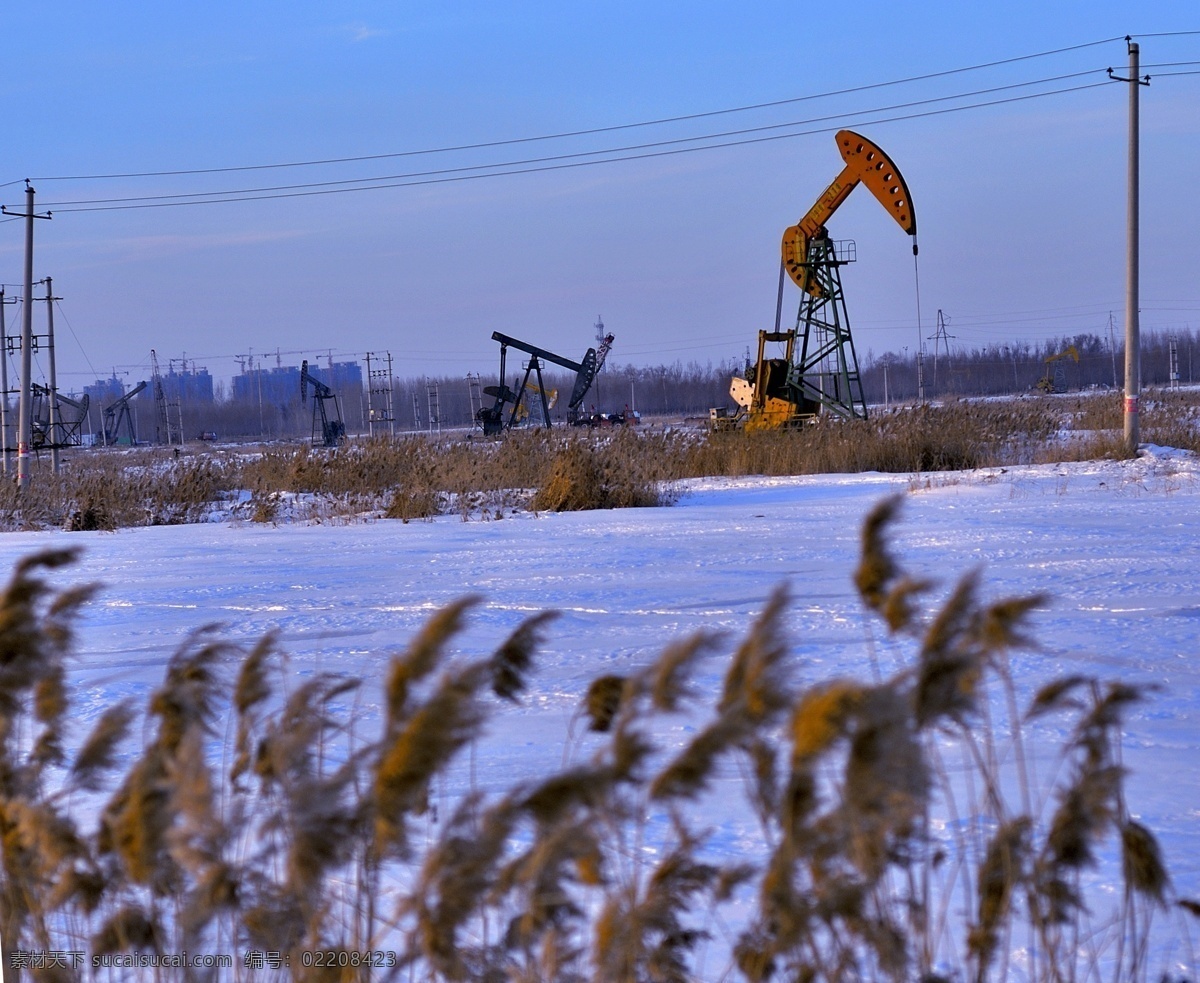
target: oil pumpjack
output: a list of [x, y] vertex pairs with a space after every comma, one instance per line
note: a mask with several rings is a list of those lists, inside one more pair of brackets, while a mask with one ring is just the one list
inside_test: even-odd
[[[302, 404], [307, 402], [309, 385], [313, 390], [312, 427], [311, 432], [313, 446], [335, 447], [346, 440], [346, 430], [336, 395], [330, 387], [319, 380], [309, 372], [307, 360], [303, 360], [301, 369], [300, 384]], [[332, 402], [333, 412], [329, 413], [326, 408], [326, 402]]]
[[[549, 391], [542, 378], [542, 362], [551, 362], [576, 373], [568, 408], [568, 419], [572, 418], [583, 401], [603, 365], [615, 337], [610, 333], [604, 336], [598, 348], [588, 348], [581, 361], [577, 362], [539, 347], [495, 331], [491, 339], [500, 343], [500, 360], [499, 385], [485, 387], [483, 392], [494, 399], [493, 406], [483, 406], [475, 416], [485, 434], [494, 435], [515, 424], [519, 419], [523, 400], [527, 394], [540, 397], [544, 426], [551, 427], [550, 414]], [[530, 355], [522, 381], [515, 390], [506, 385], [506, 359], [509, 346]], [[505, 422], [505, 404], [513, 405]], [[530, 382], [530, 375], [536, 375], [536, 385]]]
[[[864, 184], [905, 232], [914, 238], [913, 251], [916, 256], [916, 220], [908, 188], [896, 165], [874, 142], [850, 130], [841, 130], [835, 136], [845, 167], [799, 222], [784, 231], [781, 247], [781, 263], [775, 331], [759, 331], [757, 361], [731, 383], [730, 394], [745, 414], [745, 429], [768, 429], [794, 425], [825, 411], [841, 417], [866, 419], [867, 413], [840, 277], [840, 267], [856, 260], [854, 241], [834, 242], [825, 225], [858, 184]], [[785, 274], [803, 291], [795, 329], [779, 330]], [[784, 347], [782, 357], [767, 358], [767, 343], [781, 343]]]

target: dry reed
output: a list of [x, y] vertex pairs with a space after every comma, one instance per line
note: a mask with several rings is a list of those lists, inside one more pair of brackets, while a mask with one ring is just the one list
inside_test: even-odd
[[[291, 960], [273, 979], [588, 980], [984, 980], [1009, 978], [1016, 947], [1033, 954], [1020, 973], [1038, 982], [1086, 978], [1100, 965], [1121, 980], [1150, 980], [1149, 926], [1169, 905], [1184, 918], [1200, 914], [1200, 902], [1175, 896], [1156, 838], [1130, 814], [1120, 756], [1121, 719], [1147, 691], [1076, 675], [1046, 682], [1021, 711], [1007, 656], [1031, 643], [1029, 619], [1044, 597], [983, 600], [981, 578], [968, 575], [933, 605], [931, 585], [906, 573], [887, 541], [900, 509], [891, 499], [866, 520], [857, 582], [865, 608], [913, 659], [888, 679], [805, 681], [786, 634], [787, 593], [777, 590], [733, 652], [707, 634], [677, 641], [640, 670], [596, 678], [579, 700], [591, 728], [562, 769], [489, 794], [471, 788], [442, 816], [433, 816], [432, 785], [457, 766], [493, 715], [523, 696], [551, 615], [535, 615], [483, 656], [455, 651], [472, 598], [437, 613], [390, 663], [375, 735], [363, 726], [358, 680], [323, 675], [292, 683], [273, 638], [244, 651], [200, 631], [173, 656], [141, 719], [129, 703], [113, 706], [80, 738], [72, 733], [68, 668], [74, 622], [89, 590], [54, 590], [47, 576], [73, 559], [69, 551], [39, 554], [19, 563], [0, 597], [0, 924], [7, 951], [36, 949], [123, 953], [274, 951]], [[730, 857], [711, 848], [708, 805], [729, 795], [729, 775], [742, 775], [748, 816], [758, 824], [761, 849]], [[1032, 786], [1025, 731], [1051, 719], [1062, 729], [1061, 764], [1047, 784]], [[1097, 868], [1118, 887], [1114, 911], [1105, 911], [1087, 878]], [[705, 694], [696, 673], [722, 657], [728, 662], [717, 693]], [[345, 966], [307, 966], [312, 952], [333, 953]], [[963, 832], [947, 837], [937, 817], [959, 815]], [[377, 953], [375, 965], [351, 965], [350, 953]], [[94, 828], [86, 826], [97, 795], [107, 797]], [[31, 972], [34, 979], [78, 979], [60, 970]]]
[[[468, 518], [498, 518], [515, 509], [565, 510], [670, 504], [671, 482], [693, 477], [880, 472], [911, 473], [1126, 456], [1120, 400], [1110, 392], [1068, 396], [1023, 397], [1004, 401], [956, 401], [878, 412], [865, 422], [824, 419], [791, 432], [713, 432], [671, 427], [590, 431], [571, 428], [514, 430], [501, 436], [416, 434], [357, 439], [334, 449], [313, 449], [307, 443], [198, 451], [157, 448], [76, 450], [68, 453], [61, 474], [53, 474], [45, 461], [34, 462], [35, 495], [21, 495], [13, 485], [0, 485], [0, 529], [64, 528], [79, 531], [103, 531], [132, 526], [203, 521], [215, 512], [271, 523], [292, 517], [355, 519], [380, 516], [408, 521], [451, 513]], [[1152, 390], [1143, 396], [1142, 440], [1167, 446], [1200, 451], [1200, 404], [1192, 391]]]

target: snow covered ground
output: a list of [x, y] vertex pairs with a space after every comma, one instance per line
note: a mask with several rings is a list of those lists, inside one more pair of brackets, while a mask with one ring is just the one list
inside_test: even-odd
[[[260, 525], [228, 521], [103, 533], [13, 533], [0, 536], [0, 564], [49, 545], [82, 545], [83, 560], [60, 579], [104, 583], [81, 627], [75, 683], [86, 719], [122, 695], [145, 695], [157, 685], [168, 655], [194, 628], [220, 622], [226, 637], [250, 642], [275, 629], [297, 675], [323, 670], [372, 678], [436, 607], [471, 591], [483, 597], [458, 645], [483, 654], [532, 611], [557, 609], [529, 695], [479, 754], [478, 782], [496, 789], [562, 761], [571, 718], [588, 680], [603, 672], [625, 672], [644, 664], [671, 639], [705, 628], [741, 635], [777, 583], [791, 585], [790, 627], [797, 655], [811, 679], [869, 673], [868, 633], [887, 671], [899, 656], [864, 613], [851, 582], [863, 516], [887, 493], [905, 493], [895, 551], [907, 568], [947, 583], [979, 564], [987, 597], [1048, 591], [1054, 603], [1034, 619], [1043, 650], [1017, 656], [1022, 683], [1031, 688], [1055, 673], [1071, 672], [1162, 686], [1155, 698], [1130, 712], [1125, 759], [1133, 773], [1128, 801], [1134, 814], [1160, 836], [1178, 895], [1200, 898], [1200, 462], [1185, 453], [1150, 446], [1136, 461], [1051, 465], [915, 476], [878, 474], [692, 481], [673, 507], [564, 514], [510, 514], [500, 520], [364, 521], [355, 523]], [[715, 656], [710, 671], [715, 686], [723, 669]]]

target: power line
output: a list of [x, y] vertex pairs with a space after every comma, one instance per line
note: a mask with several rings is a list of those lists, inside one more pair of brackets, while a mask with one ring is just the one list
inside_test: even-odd
[[[580, 160], [503, 170], [495, 168], [514, 166], [510, 164], [491, 165], [485, 173], [455, 174], [456, 169], [449, 169], [441, 175], [413, 180], [404, 179], [391, 183], [362, 184], [356, 187], [326, 187], [319, 190], [294, 190], [275, 193], [239, 192], [195, 193], [183, 196], [193, 200], [169, 200], [171, 196], [165, 196], [143, 203], [119, 203], [121, 199], [99, 199], [83, 207], [72, 207], [75, 202], [50, 203], [56, 212], [65, 213], [141, 209], [280, 199], [421, 186], [486, 178], [555, 171], [595, 165], [640, 160], [749, 145], [836, 131], [841, 126], [828, 126], [788, 133], [733, 140], [697, 147], [682, 147], [594, 160]], [[1107, 86], [1111, 83], [1106, 79], [1099, 82], [959, 106], [879, 118], [865, 121], [867, 125], [904, 121], [1002, 105]], [[392, 178], [361, 179], [361, 181], [392, 181]], [[202, 194], [213, 196], [202, 200], [194, 200]], [[865, 110], [851, 115], [860, 115], [875, 111]]]
[[483, 171], [624, 153], [771, 131], [864, 115], [870, 113], [894, 111], [1052, 83], [1099, 73], [1099, 68], [1086, 71], [1010, 84], [869, 109], [707, 134], [604, 149], [486, 164], [470, 165], [372, 177], [222, 191], [135, 196], [44, 203], [46, 207], [57, 208], [62, 205], [116, 204], [198, 198], [212, 198], [353, 185]]
[[94, 373], [95, 370], [79, 338], [66, 314], [63, 310], [60, 302], [55, 301], [55, 306], [68, 328], [90, 370]]
[[1200, 35], [1200, 30], [1192, 31], [1178, 31], [1129, 35], [1129, 39], [1138, 38], [1175, 37]]
[[[520, 144], [577, 137], [694, 120], [776, 107], [929, 80], [1061, 54], [1119, 41], [1123, 37], [1113, 37], [1095, 41], [953, 69], [814, 94], [735, 107], [615, 125], [533, 136], [445, 147], [379, 154], [267, 164], [103, 174], [46, 176], [30, 179], [38, 182], [68, 180], [100, 180], [145, 177], [188, 176], [351, 163], [510, 146]], [[19, 179], [0, 186], [19, 183]]]

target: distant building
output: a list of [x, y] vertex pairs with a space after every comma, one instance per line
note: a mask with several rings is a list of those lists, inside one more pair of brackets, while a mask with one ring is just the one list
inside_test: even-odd
[[[311, 369], [316, 372], [318, 377], [336, 392], [361, 388], [363, 384], [363, 376], [361, 367], [357, 361], [331, 363], [333, 367], [313, 365]], [[332, 381], [326, 379], [327, 374], [332, 377]]]
[[[246, 371], [233, 377], [231, 390], [234, 401], [276, 406], [287, 405], [300, 399], [300, 382], [301, 368], [297, 366], [278, 366], [271, 368], [257, 368]], [[315, 361], [309, 365], [311, 375], [339, 395], [348, 390], [361, 389], [363, 382], [362, 367], [356, 362], [339, 362], [323, 365]]]
[[286, 405], [300, 399], [300, 370], [298, 366], [281, 366], [273, 368], [255, 368], [232, 377], [232, 399], [237, 402], [261, 403], [265, 405]]
[[162, 376], [163, 391], [168, 400], [177, 400], [188, 405], [203, 404], [212, 404], [214, 400], [214, 386], [212, 377], [206, 368], [197, 368], [193, 365], [192, 370], [185, 369], [177, 372], [172, 364], [168, 373]]
[[115, 375], [108, 379], [98, 380], [92, 384], [84, 387], [83, 391], [92, 405], [102, 409], [108, 406], [125, 395], [127, 388]]

